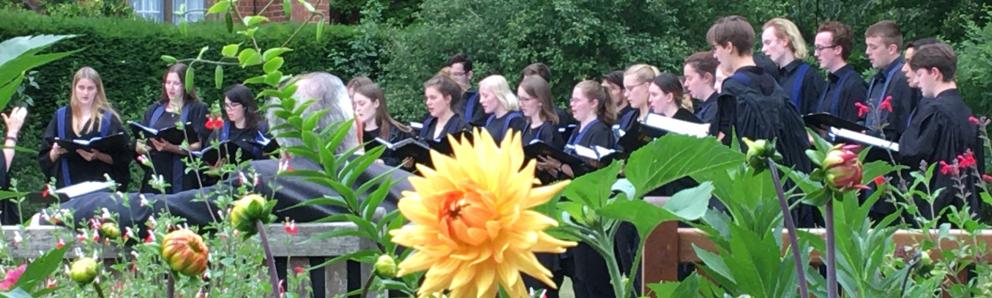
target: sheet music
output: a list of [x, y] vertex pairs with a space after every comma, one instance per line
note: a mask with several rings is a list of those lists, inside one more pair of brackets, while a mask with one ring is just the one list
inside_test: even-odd
[[110, 188], [112, 184], [111, 182], [103, 181], [86, 181], [88, 182], [83, 182], [72, 185], [55, 190], [54, 193], [63, 194], [69, 197], [70, 199], [75, 197]]
[[878, 147], [896, 152], [899, 152], [899, 144], [875, 137], [845, 129], [831, 127], [828, 132], [835, 136], [852, 140], [864, 144]]
[[410, 122], [409, 125], [412, 129], [420, 130], [423, 128], [423, 124], [418, 122]]
[[709, 129], [707, 124], [700, 124], [676, 119], [656, 114], [649, 114], [645, 120], [644, 124], [652, 127], [674, 133], [699, 137], [707, 137]]

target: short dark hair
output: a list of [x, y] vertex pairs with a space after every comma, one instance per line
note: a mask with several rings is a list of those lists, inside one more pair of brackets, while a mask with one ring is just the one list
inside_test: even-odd
[[906, 44], [906, 49], [913, 48], [913, 49], [926, 45], [939, 43], [940, 41], [934, 38], [928, 37], [927, 38], [923, 38], [912, 41]]
[[472, 59], [468, 55], [464, 53], [459, 53], [449, 57], [445, 65], [449, 67], [457, 63], [462, 63], [463, 67], [466, 72], [472, 71], [473, 69]]
[[750, 55], [754, 44], [755, 34], [753, 27], [744, 17], [735, 15], [719, 18], [709, 29], [706, 36], [708, 43], [715, 45], [723, 45], [729, 42], [737, 51], [739, 56]]
[[[258, 104], [251, 90], [244, 85], [240, 84], [231, 85], [223, 95], [233, 103], [241, 104], [244, 109], [244, 116], [247, 129], [248, 128], [257, 128], [261, 121], [259, 111]], [[230, 121], [225, 111], [223, 115], [224, 119]]]
[[713, 53], [710, 51], [706, 51], [704, 52], [698, 52], [691, 55], [685, 59], [684, 64], [689, 65], [700, 75], [704, 75], [708, 72], [715, 79], [716, 73], [716, 69], [719, 64], [719, 61], [713, 57]]
[[816, 31], [817, 33], [824, 32], [832, 33], [832, 42], [834, 46], [840, 46], [842, 50], [841, 55], [843, 59], [847, 60], [851, 53], [853, 45], [851, 29], [848, 25], [835, 21], [830, 21], [820, 25]]
[[956, 72], [956, 67], [957, 59], [953, 49], [948, 45], [944, 43], [936, 43], [922, 46], [917, 49], [910, 60], [910, 67], [913, 71], [923, 68], [929, 69], [933, 68], [937, 68], [943, 76], [943, 82], [949, 82], [953, 80]]
[[884, 20], [874, 24], [867, 28], [865, 35], [866, 38], [875, 37], [879, 37], [886, 46], [894, 44], [899, 48], [902, 49], [903, 37], [900, 28], [894, 21], [888, 20]]
[[550, 68], [546, 65], [542, 63], [534, 63], [527, 66], [523, 69], [522, 74], [524, 77], [528, 76], [535, 75], [539, 76], [547, 82], [550, 82], [551, 78], [551, 72]]

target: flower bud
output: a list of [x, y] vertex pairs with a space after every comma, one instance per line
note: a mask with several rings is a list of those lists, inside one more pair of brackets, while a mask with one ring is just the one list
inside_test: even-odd
[[112, 222], [104, 222], [100, 227], [100, 233], [106, 238], [111, 239], [115, 239], [120, 238], [121, 232], [116, 223]]
[[856, 152], [859, 146], [839, 144], [831, 148], [822, 162], [821, 166], [824, 171], [826, 185], [833, 189], [841, 191], [850, 191], [859, 188], [865, 188], [865, 186], [860, 184], [863, 174], [863, 167]]
[[231, 224], [238, 230], [246, 233], [250, 235], [257, 232], [255, 222], [260, 219], [264, 224], [270, 222], [271, 208], [265, 198], [257, 194], [249, 194], [234, 202], [230, 216]]
[[397, 272], [398, 268], [394, 260], [391, 256], [387, 254], [382, 254], [377, 260], [375, 264], [375, 270], [377, 274], [383, 277], [388, 278], [392, 278], [396, 277]]
[[766, 158], [771, 158], [777, 160], [781, 158], [777, 152], [773, 143], [763, 139], [755, 140], [751, 140], [747, 138], [741, 138], [747, 147], [747, 150], [745, 156], [747, 164], [752, 168], [759, 170], [762, 170], [767, 168]]
[[206, 270], [209, 256], [209, 251], [203, 240], [200, 236], [188, 229], [181, 229], [172, 232], [163, 237], [161, 252], [163, 258], [171, 269], [184, 275], [192, 277], [199, 277]]
[[87, 257], [82, 257], [71, 264], [69, 274], [71, 279], [81, 285], [86, 285], [92, 282], [99, 274], [99, 265], [95, 259]]

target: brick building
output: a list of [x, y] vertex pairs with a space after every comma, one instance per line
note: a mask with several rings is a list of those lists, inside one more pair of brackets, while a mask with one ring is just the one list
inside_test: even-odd
[[[127, 0], [137, 14], [145, 18], [161, 22], [178, 23], [183, 17], [188, 21], [199, 21], [203, 19], [206, 11], [216, 0]], [[238, 0], [235, 6], [241, 15], [257, 15], [270, 0]], [[283, 11], [282, 1], [272, 1], [272, 5], [265, 9], [264, 15], [274, 22], [288, 21]], [[289, 20], [296, 21], [303, 21], [310, 15], [301, 3], [295, 0], [291, 2], [293, 6], [292, 15]], [[326, 16], [330, 16], [329, 1], [325, 0], [321, 1], [311, 0], [310, 2], [316, 10], [323, 12]], [[177, 13], [184, 7], [187, 12], [184, 17]]]

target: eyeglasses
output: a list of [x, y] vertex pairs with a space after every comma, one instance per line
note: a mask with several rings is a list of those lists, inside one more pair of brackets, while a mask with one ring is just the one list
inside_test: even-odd
[[816, 52], [822, 51], [826, 49], [834, 48], [840, 46], [838, 45], [833, 45], [829, 46], [814, 46], [814, 51], [818, 51]]
[[224, 106], [225, 109], [230, 109], [241, 108], [243, 105], [240, 103], [225, 103]]

